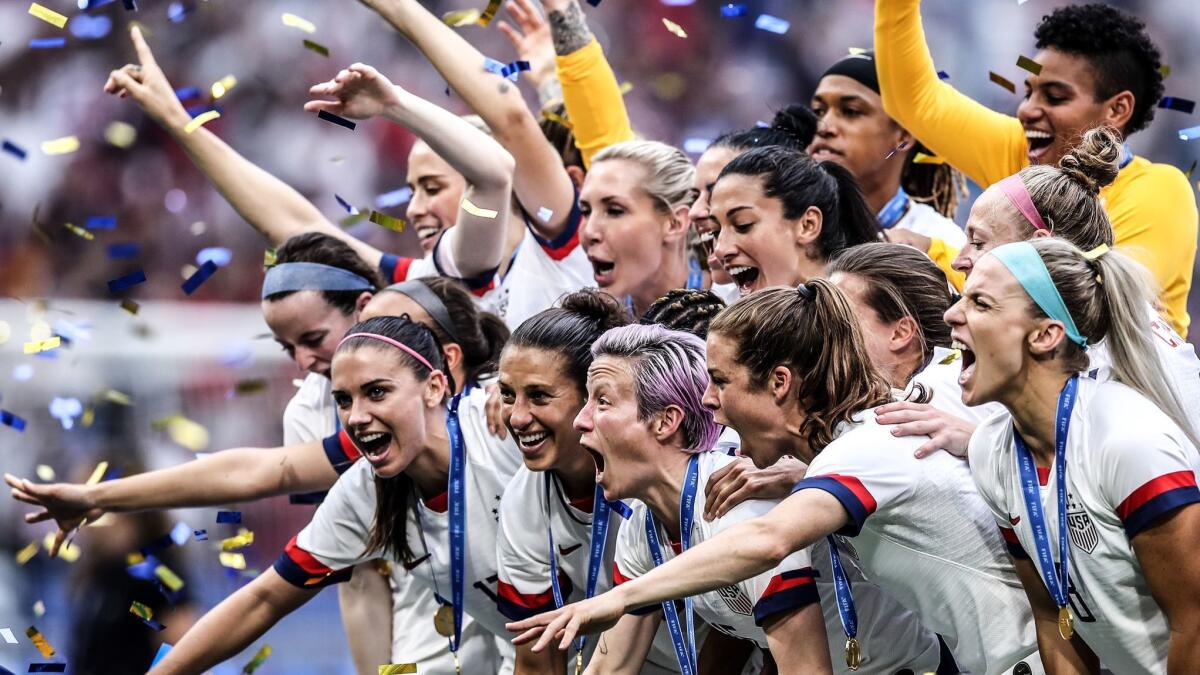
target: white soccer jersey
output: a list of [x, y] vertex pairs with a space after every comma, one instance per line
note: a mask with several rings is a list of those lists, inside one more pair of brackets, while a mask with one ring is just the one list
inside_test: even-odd
[[[1178, 427], [1146, 398], [1118, 382], [1099, 383], [1080, 377], [1066, 445], [1067, 517], [1070, 543], [1070, 599], [1075, 629], [1107, 668], [1116, 673], [1166, 673], [1169, 630], [1165, 615], [1151, 596], [1130, 540], [1159, 516], [1200, 500], [1196, 479], [1200, 456]], [[1027, 558], [1036, 548], [1020, 481], [1011, 417], [1008, 413], [991, 418], [977, 429], [970, 442], [971, 467], [982, 496], [991, 509], [1015, 557]], [[1059, 543], [1056, 470], [1038, 468], [1041, 497], [1054, 560], [1058, 560]], [[1033, 564], [1042, 569], [1035, 554]]]
[[578, 228], [582, 221], [577, 203], [568, 219], [572, 224], [553, 241], [547, 241], [537, 236], [528, 224], [523, 238], [514, 253], [511, 263], [492, 294], [487, 299], [490, 309], [502, 318], [513, 331], [525, 320], [555, 304], [561, 296], [581, 289], [595, 286], [592, 267], [579, 243]]
[[914, 393], [917, 383], [933, 396], [930, 403], [933, 407], [976, 424], [1003, 410], [1003, 406], [997, 403], [988, 403], [977, 406], [968, 406], [962, 400], [962, 391], [958, 381], [962, 366], [961, 351], [936, 346], [929, 364], [911, 378], [902, 396], [906, 397]]
[[[546, 529], [553, 527], [556, 562], [564, 604], [584, 599], [589, 561], [593, 503], [589, 500], [577, 503], [566, 500], [560, 482], [549, 472], [534, 472], [523, 466], [508, 485], [501, 501], [500, 527], [497, 537], [497, 551], [499, 567], [499, 608], [511, 620], [517, 621], [554, 609], [555, 605], [550, 580], [549, 541]], [[679, 668], [666, 624], [659, 628], [642, 673], [679, 673]], [[608, 538], [596, 585], [596, 595], [603, 593], [612, 588], [612, 567], [618, 529], [623, 518], [616, 510], [610, 510]], [[598, 641], [595, 637], [588, 640], [588, 657]], [[703, 640], [703, 631], [697, 631], [697, 640]], [[549, 480], [550, 496], [548, 501], [546, 487]]]
[[[487, 432], [485, 409], [487, 394], [477, 387], [462, 399], [459, 410], [466, 455], [465, 487], [467, 538], [464, 609], [482, 628], [507, 641], [506, 620], [497, 609], [496, 533], [500, 498], [506, 484], [521, 464], [519, 452], [511, 439], [501, 440]], [[367, 462], [355, 462], [335, 484], [309, 524], [289, 544], [274, 566], [281, 576], [298, 587], [323, 585], [344, 576], [341, 571], [370, 559], [382, 557], [380, 553], [365, 552], [376, 507], [376, 490], [373, 469]], [[407, 516], [407, 542], [416, 559], [407, 565], [388, 553], [396, 566], [404, 567], [413, 578], [448, 601], [451, 595], [448, 502], [446, 493], [419, 500]]]
[[[1188, 418], [1194, 428], [1200, 429], [1200, 362], [1193, 346], [1177, 334], [1174, 330], [1157, 312], [1151, 305], [1147, 305], [1147, 320], [1152, 342], [1169, 376], [1172, 380]], [[1096, 380], [1104, 381], [1112, 378], [1111, 357], [1104, 340], [1088, 347], [1087, 353], [1090, 361], [1089, 371], [1095, 371]]]
[[965, 245], [967, 240], [963, 229], [956, 224], [953, 220], [942, 215], [937, 210], [926, 204], [910, 199], [908, 209], [904, 216], [896, 223], [895, 227], [906, 229], [927, 237], [940, 239], [960, 250]]
[[337, 430], [337, 417], [331, 394], [331, 382], [327, 377], [314, 373], [309, 373], [305, 378], [302, 385], [289, 401], [285, 409], [283, 419], [283, 446], [290, 446], [325, 439]]
[[[810, 549], [794, 552], [774, 569], [738, 583], [694, 598], [695, 611], [705, 622], [728, 634], [755, 642], [760, 648], [768, 648], [766, 635], [760, 626], [770, 617], [818, 602], [822, 608], [832, 660], [836, 672], [847, 672], [843, 652], [846, 639], [837, 609], [828, 549], [824, 540]], [[907, 668], [920, 673], [938, 669], [939, 647], [936, 636], [924, 629], [914, 616], [864, 578], [846, 552], [842, 553], [844, 568], [853, 587], [858, 617], [858, 637], [862, 647], [862, 667], [872, 673], [893, 673]], [[701, 517], [706, 503], [703, 487], [714, 472], [736, 460], [717, 451], [699, 454], [699, 477], [691, 539], [694, 547], [733, 525], [761, 516], [778, 503], [770, 500], [746, 500], [732, 509], [727, 515], [710, 522]], [[622, 524], [617, 544], [615, 575], [618, 583], [649, 573], [655, 566], [646, 537], [646, 505], [634, 501], [634, 515]], [[666, 532], [660, 526], [658, 534], [665, 563], [680, 552], [667, 542]]]
[[988, 508], [979, 497], [966, 463], [946, 453], [936, 453], [920, 460], [913, 456], [913, 450], [928, 439], [924, 436], [893, 437], [889, 427], [878, 425], [872, 410], [856, 414], [854, 423], [841, 424], [836, 439], [818, 454], [794, 490], [821, 489], [836, 497], [849, 514], [849, 523], [839, 534], [850, 539], [863, 573], [918, 616], [923, 624], [944, 638], [959, 664], [973, 673], [1042, 673], [1031, 610], [1000, 536], [994, 532]]

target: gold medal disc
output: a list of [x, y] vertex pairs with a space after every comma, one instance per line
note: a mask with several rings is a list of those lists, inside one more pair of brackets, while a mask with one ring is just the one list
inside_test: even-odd
[[1059, 608], [1058, 622], [1058, 626], [1061, 637], [1065, 640], [1070, 640], [1073, 635], [1073, 619], [1070, 610], [1066, 605]]
[[448, 605], [440, 605], [436, 612], [433, 619], [435, 628], [438, 634], [444, 637], [449, 638], [454, 635], [454, 615], [452, 606]]
[[860, 648], [859, 643], [855, 637], [851, 637], [846, 641], [845, 652], [845, 659], [847, 667], [852, 671], [856, 671], [859, 667], [861, 659]]
[[575, 675], [581, 675], [583, 668], [582, 649], [576, 653], [575, 664]]

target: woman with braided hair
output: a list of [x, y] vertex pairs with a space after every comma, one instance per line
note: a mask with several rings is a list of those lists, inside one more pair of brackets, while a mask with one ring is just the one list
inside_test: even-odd
[[688, 332], [703, 338], [707, 336], [709, 323], [726, 307], [725, 302], [711, 290], [691, 289], [673, 289], [653, 303], [638, 321], [642, 324], [662, 324], [672, 329]]

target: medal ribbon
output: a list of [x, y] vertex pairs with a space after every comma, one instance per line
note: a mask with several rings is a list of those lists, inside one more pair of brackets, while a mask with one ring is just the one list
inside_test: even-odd
[[[681, 628], [677, 610], [672, 600], [663, 601], [662, 605], [668, 627], [675, 649], [682, 675], [695, 675], [697, 660], [694, 632], [693, 600], [689, 597], [684, 599], [687, 635], [686, 643]], [[680, 500], [680, 523], [681, 551], [689, 549], [695, 499], [698, 488], [698, 455], [693, 454], [690, 459]], [[663, 564], [663, 557], [657, 534], [657, 524], [651, 511], [647, 508], [646, 517], [647, 541], [656, 567]]]
[[834, 537], [830, 535], [827, 539], [833, 576], [835, 595], [838, 612], [847, 639], [855, 639], [857, 634], [857, 616], [851, 584], [843, 569]]
[[1122, 146], [1122, 152], [1118, 167], [1118, 171], [1124, 168], [1133, 160], [1134, 155], [1128, 143], [1124, 143]]
[[1033, 456], [1014, 426], [1014, 438], [1023, 495], [1039, 562], [1041, 575], [1050, 595], [1061, 610], [1068, 605], [1069, 575], [1069, 557], [1066, 494], [1066, 444], [1071, 414], [1076, 398], [1078, 376], [1072, 376], [1065, 385], [1059, 397], [1057, 409], [1055, 446], [1055, 459], [1059, 536], [1059, 554], [1061, 570], [1056, 570], [1039, 489], [1039, 483]]
[[[450, 652], [457, 652], [460, 641], [464, 604], [466, 536], [465, 511], [465, 447], [458, 412], [458, 408], [462, 394], [454, 396], [450, 404], [446, 421], [450, 444], [450, 459], [448, 493], [449, 501], [451, 584], [452, 605], [454, 620], [454, 634], [450, 641]], [[464, 394], [470, 390], [469, 386]]]
[[896, 225], [902, 218], [908, 209], [909, 197], [903, 188], [898, 188], [897, 192], [876, 215], [883, 229], [889, 229]]

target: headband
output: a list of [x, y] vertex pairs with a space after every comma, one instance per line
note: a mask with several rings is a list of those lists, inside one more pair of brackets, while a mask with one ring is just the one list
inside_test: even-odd
[[352, 338], [365, 338], [372, 339], [384, 342], [403, 351], [425, 366], [431, 371], [438, 371], [428, 360], [415, 350], [399, 341], [383, 335], [372, 333], [353, 333], [347, 335], [339, 342], [335, 351]]
[[848, 55], [833, 64], [822, 74], [821, 78], [832, 75], [842, 75], [855, 80], [877, 93], [881, 91], [878, 79], [874, 57], [874, 53], [869, 50], [864, 52]]
[[1038, 212], [1026, 187], [1018, 174], [1014, 174], [1003, 179], [997, 184], [1011, 203], [1031, 224], [1037, 230], [1051, 231]]
[[420, 280], [412, 279], [387, 286], [383, 291], [392, 291], [405, 295], [418, 304], [433, 320], [441, 329], [450, 341], [456, 344], [460, 342], [457, 335], [449, 312], [444, 303], [431, 288]]
[[1068, 339], [1083, 349], [1087, 349], [1087, 338], [1080, 334], [1072, 317], [1052, 279], [1042, 258], [1030, 242], [1015, 242], [1000, 246], [990, 251], [1016, 278], [1026, 292], [1050, 319], [1061, 322], [1064, 326]]
[[270, 268], [265, 275], [262, 288], [262, 300], [274, 294], [283, 292], [307, 290], [332, 291], [375, 291], [374, 285], [364, 277], [344, 269], [323, 264], [306, 262], [290, 262], [276, 265]]

